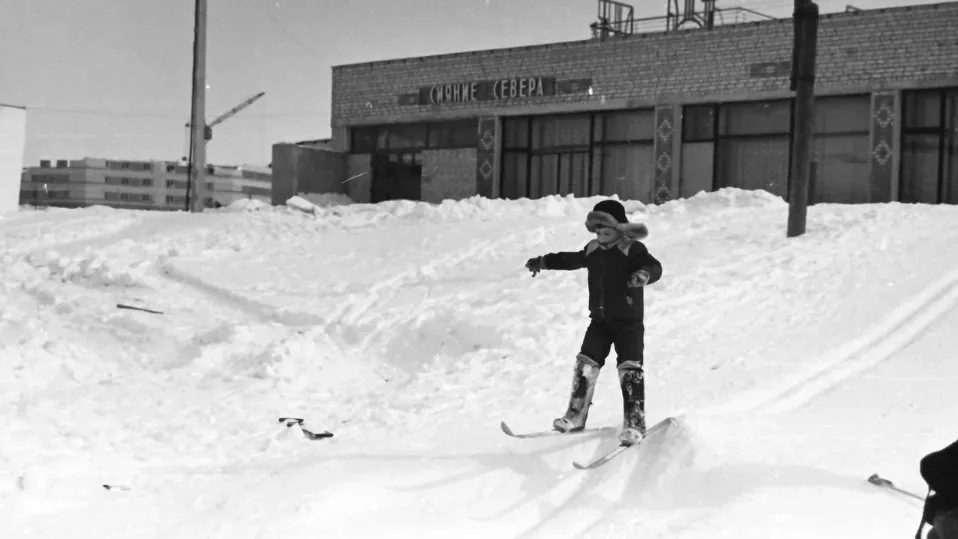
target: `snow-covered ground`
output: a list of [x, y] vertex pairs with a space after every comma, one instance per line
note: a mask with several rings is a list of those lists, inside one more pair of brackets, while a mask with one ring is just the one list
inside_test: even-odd
[[[580, 249], [591, 237], [581, 223], [596, 199], [470, 200], [433, 205], [397, 201], [377, 205], [298, 202], [275, 209], [255, 202], [200, 214], [135, 212], [109, 209], [22, 211], [0, 222], [0, 538], [82, 538], [579, 537], [708, 538], [910, 537], [918, 523], [921, 504], [865, 481], [874, 472], [924, 496], [917, 460], [958, 437], [958, 351], [958, 207], [891, 204], [811, 207], [807, 235], [786, 239], [787, 204], [765, 193], [725, 190], [653, 207], [627, 201], [631, 219], [649, 225], [648, 247], [664, 265], [664, 277], [646, 293], [647, 408], [651, 422], [674, 416], [677, 423], [601, 468], [584, 472], [571, 467], [614, 447], [622, 408], [614, 367], [602, 372], [589, 421], [598, 433], [519, 440], [501, 434], [501, 419], [517, 431], [544, 430], [565, 408], [574, 359], [587, 321], [585, 272], [544, 272], [533, 280], [523, 266], [527, 258], [551, 251]], [[311, 440], [276, 421], [281, 416], [302, 417], [308, 430], [334, 432], [333, 438]], [[163, 314], [117, 308], [118, 304], [147, 308]]]

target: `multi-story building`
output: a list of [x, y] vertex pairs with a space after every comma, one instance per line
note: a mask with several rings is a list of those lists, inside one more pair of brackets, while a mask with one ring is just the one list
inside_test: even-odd
[[[187, 199], [187, 166], [181, 163], [160, 161], [124, 161], [93, 158], [78, 160], [41, 160], [39, 166], [25, 168], [21, 179], [20, 204], [41, 206], [80, 207], [98, 205], [132, 209], [169, 210], [185, 210]], [[206, 170], [207, 207], [227, 206], [236, 200], [248, 198], [270, 203], [271, 171], [264, 167], [249, 167], [208, 165]]]
[[[792, 149], [795, 93], [791, 88], [794, 21], [771, 18], [729, 25], [728, 11], [711, 2], [686, 2], [686, 12], [670, 13], [662, 29], [649, 31], [624, 3], [599, 0], [600, 16], [591, 40], [368, 62], [332, 67], [332, 146], [346, 161], [339, 176], [320, 184], [344, 192], [359, 203], [401, 198], [435, 202], [478, 195], [496, 198], [536, 198], [549, 195], [611, 195], [657, 203], [727, 187], [765, 190], [787, 198]], [[934, 4], [822, 14], [818, 31], [811, 201], [829, 203], [889, 202], [958, 203], [958, 1]], [[309, 161], [290, 151], [294, 164], [273, 161], [274, 170], [296, 170]], [[278, 173], [274, 188], [292, 181]]]

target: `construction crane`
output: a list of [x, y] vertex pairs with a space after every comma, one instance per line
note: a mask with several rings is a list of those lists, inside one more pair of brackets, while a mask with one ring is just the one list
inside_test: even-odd
[[[213, 120], [206, 125], [204, 131], [204, 137], [205, 141], [211, 140], [213, 135], [213, 127], [219, 124], [237, 114], [265, 95], [265, 92], [260, 92], [245, 100]], [[187, 148], [189, 145], [189, 135], [191, 124], [186, 122], [187, 138]], [[183, 157], [183, 161], [188, 161], [188, 157]]]

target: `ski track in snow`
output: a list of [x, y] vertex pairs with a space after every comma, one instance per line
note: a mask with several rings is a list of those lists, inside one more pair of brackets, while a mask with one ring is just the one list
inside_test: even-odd
[[795, 410], [829, 391], [843, 382], [852, 378], [888, 359], [920, 337], [931, 326], [940, 321], [951, 311], [958, 307], [958, 270], [938, 280], [894, 311], [881, 323], [860, 337], [850, 340], [842, 346], [828, 352], [818, 369], [808, 374], [801, 374], [776, 387], [759, 391], [734, 400], [730, 403], [707, 412], [716, 415], [749, 413], [778, 414]]
[[[857, 472], [845, 474], [806, 458], [789, 461], [791, 445], [806, 443], [787, 427], [801, 408], [819, 402], [916, 342], [958, 305], [958, 272], [944, 273], [930, 285], [899, 270], [920, 255], [927, 270], [949, 267], [947, 247], [958, 237], [929, 238], [918, 256], [906, 250], [913, 237], [889, 227], [924, 226], [947, 214], [940, 208], [921, 213], [905, 207], [811, 208], [808, 236], [785, 240], [783, 205], [774, 198], [732, 190], [655, 207], [630, 206], [632, 219], [650, 225], [648, 246], [664, 262], [666, 276], [646, 294], [649, 421], [680, 415], [679, 423], [596, 471], [578, 472], [569, 463], [589, 460], [613, 446], [620, 412], [613, 354], [597, 388], [590, 424], [607, 428], [575, 438], [509, 439], [495, 425], [503, 418], [517, 431], [540, 430], [564, 407], [575, 353], [585, 326], [584, 272], [544, 272], [534, 279], [522, 268], [526, 259], [552, 250], [579, 250], [588, 239], [580, 222], [592, 201], [560, 199], [497, 205], [482, 201], [432, 207], [407, 203], [316, 208], [311, 215], [283, 209], [247, 213], [165, 214], [66, 212], [0, 221], [7, 309], [0, 321], [0, 350], [15, 376], [0, 385], [0, 464], [0, 501], [13, 500], [24, 537], [54, 536], [57, 519], [83, 523], [83, 536], [279, 537], [376, 535], [387, 521], [391, 538], [458, 535], [518, 537], [616, 537], [641, 529], [644, 537], [713, 537], [738, 507], [763, 507], [762, 496], [795, 490], [865, 501], [874, 491]], [[306, 416], [308, 429], [335, 431], [333, 439], [312, 442], [275, 422], [278, 415]], [[114, 309], [119, 302], [160, 309], [163, 316]], [[794, 506], [817, 512], [815, 496], [795, 496]], [[90, 487], [104, 482], [131, 489], [91, 492]], [[76, 228], [65, 239], [48, 220]], [[837, 523], [839, 537], [860, 532]], [[890, 516], [898, 507], [893, 499], [883, 506]], [[878, 290], [886, 302], [867, 301]]]

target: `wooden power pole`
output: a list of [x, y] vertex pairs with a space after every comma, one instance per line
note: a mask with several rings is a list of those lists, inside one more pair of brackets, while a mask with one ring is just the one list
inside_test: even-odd
[[819, 7], [811, 0], [795, 0], [794, 9], [794, 35], [791, 86], [791, 90], [795, 92], [795, 112], [789, 187], [789, 209], [787, 229], [787, 237], [796, 237], [805, 234], [809, 186], [813, 148], [813, 139], [815, 115], [814, 102], [814, 89], [816, 69], [817, 37], [819, 18]]
[[188, 209], [192, 212], [202, 212], [205, 206], [206, 195], [205, 180], [206, 157], [205, 153], [206, 147], [205, 133], [206, 61], [207, 13], [207, 0], [195, 0], [195, 25], [194, 34], [192, 99], [191, 103], [191, 131], [188, 173], [187, 196]]

